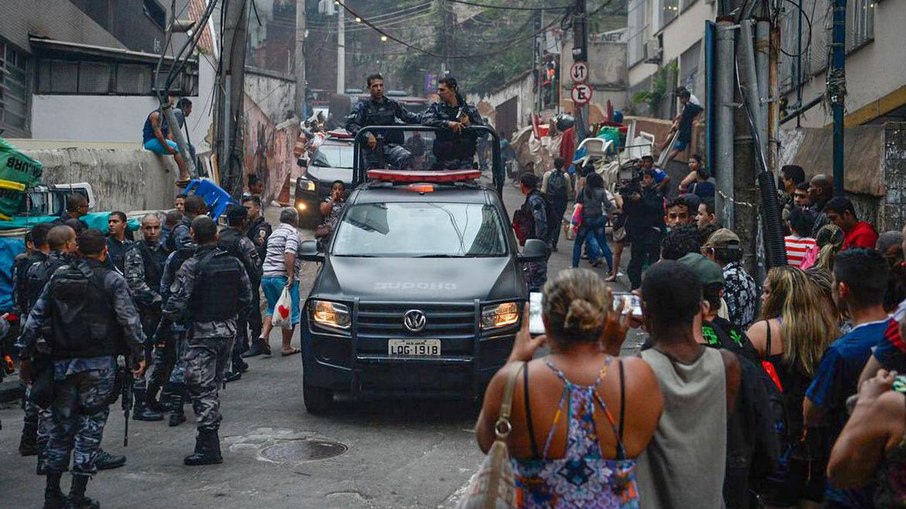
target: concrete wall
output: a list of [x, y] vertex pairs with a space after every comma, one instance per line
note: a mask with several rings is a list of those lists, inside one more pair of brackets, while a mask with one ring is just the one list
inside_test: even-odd
[[[517, 101], [517, 112], [516, 123], [517, 129], [530, 124], [530, 116], [534, 109], [535, 98], [534, 79], [532, 73], [524, 73], [523, 75], [505, 85], [499, 89], [485, 96], [480, 96], [476, 94], [467, 94], [466, 101], [477, 106], [483, 102], [494, 108], [515, 97]], [[496, 114], [492, 112], [486, 115], [490, 124], [496, 127]]]
[[52, 142], [24, 139], [9, 140], [28, 155], [44, 164], [43, 183], [64, 183], [87, 182], [91, 184], [97, 201], [94, 211], [121, 210], [126, 212], [137, 210], [152, 210], [172, 208], [177, 189], [174, 184], [178, 172], [171, 158], [165, 158], [135, 147], [133, 144], [115, 143], [90, 143]]
[[287, 111], [294, 111], [295, 82], [294, 78], [269, 71], [257, 69], [247, 68], [245, 79], [245, 92], [267, 116], [273, 123], [279, 123], [287, 119]]
[[[903, 70], [906, 65], [906, 53], [902, 52], [906, 44], [906, 30], [903, 30], [903, 21], [906, 17], [906, 2], [900, 1], [874, 2], [874, 40], [850, 54], [846, 59], [846, 114], [851, 114], [906, 85]], [[830, 109], [825, 110], [819, 106], [813, 108], [800, 118], [802, 125], [808, 127], [822, 127], [833, 122]], [[823, 94], [825, 90], [825, 75], [823, 71], [804, 84], [802, 93], [803, 101], [807, 102]], [[816, 25], [814, 38], [827, 37], [821, 27]], [[792, 105], [796, 102], [796, 93], [794, 89], [787, 97]]]

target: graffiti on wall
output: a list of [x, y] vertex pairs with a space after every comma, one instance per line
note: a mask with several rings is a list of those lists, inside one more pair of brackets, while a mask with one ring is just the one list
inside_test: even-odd
[[298, 121], [289, 120], [279, 124], [274, 124], [263, 111], [247, 94], [244, 101], [245, 118], [244, 133], [244, 176], [244, 185], [247, 185], [247, 176], [255, 174], [264, 181], [265, 189], [263, 200], [266, 204], [278, 197], [296, 167], [296, 159], [291, 152], [299, 131]]

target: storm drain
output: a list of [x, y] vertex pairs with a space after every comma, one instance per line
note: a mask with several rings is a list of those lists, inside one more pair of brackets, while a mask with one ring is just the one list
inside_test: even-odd
[[266, 459], [277, 463], [310, 461], [327, 459], [341, 455], [348, 450], [348, 446], [341, 443], [322, 440], [291, 440], [270, 446], [262, 450], [260, 455]]

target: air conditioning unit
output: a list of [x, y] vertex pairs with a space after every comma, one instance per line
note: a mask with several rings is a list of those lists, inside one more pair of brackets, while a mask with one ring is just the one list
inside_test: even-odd
[[662, 54], [662, 50], [660, 40], [657, 38], [652, 38], [647, 41], [645, 47], [645, 62], [658, 64], [661, 62]]

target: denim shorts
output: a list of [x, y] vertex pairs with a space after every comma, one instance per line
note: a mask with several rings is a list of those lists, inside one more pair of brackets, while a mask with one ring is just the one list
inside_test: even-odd
[[[273, 315], [274, 309], [286, 285], [287, 280], [287, 276], [268, 276], [261, 279], [261, 287], [267, 301], [267, 306], [265, 316], [269, 317]], [[299, 280], [295, 280], [292, 285], [290, 291], [292, 303], [291, 308], [292, 325], [296, 325], [299, 323], [301, 314], [300, 309]]]

